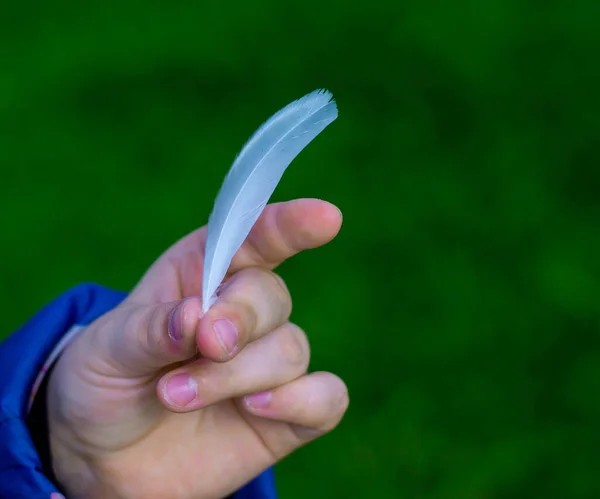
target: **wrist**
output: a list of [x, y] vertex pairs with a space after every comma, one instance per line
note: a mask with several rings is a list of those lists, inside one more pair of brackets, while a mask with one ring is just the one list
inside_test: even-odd
[[97, 490], [94, 477], [90, 467], [83, 457], [79, 456], [67, 445], [58, 438], [53, 435], [51, 430], [50, 437], [50, 450], [52, 470], [57, 484], [68, 499], [91, 498], [96, 497], [95, 493]]
[[47, 388], [45, 392], [48, 426], [49, 462], [52, 474], [56, 482], [68, 499], [84, 498], [91, 498], [90, 490], [95, 490], [94, 475], [86, 459], [81, 445], [77, 445], [77, 437], [69, 420], [61, 409], [64, 405], [63, 395], [65, 390], [70, 390], [61, 373], [65, 359], [63, 354], [58, 360], [47, 377]]

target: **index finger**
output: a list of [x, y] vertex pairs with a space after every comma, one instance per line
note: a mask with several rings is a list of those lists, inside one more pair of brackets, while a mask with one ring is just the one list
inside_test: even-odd
[[[319, 247], [331, 241], [337, 234], [341, 227], [342, 218], [340, 210], [330, 203], [316, 199], [299, 199], [291, 201], [267, 205], [243, 244], [232, 260], [229, 272], [232, 273], [251, 266], [259, 266], [271, 270], [287, 259], [303, 250]], [[185, 237], [169, 249], [163, 256], [170, 258], [182, 257], [191, 252], [204, 251], [207, 233], [207, 225]]]
[[270, 205], [263, 213], [251, 231], [248, 237], [233, 259], [230, 269], [230, 273], [252, 266], [259, 266], [272, 270], [287, 259], [304, 250], [319, 247], [331, 241], [341, 229], [342, 217], [340, 210], [330, 203], [316, 199], [299, 199], [292, 201]]
[[[342, 217], [340, 210], [332, 204], [318, 199], [298, 199], [291, 201], [267, 205], [243, 244], [232, 259], [228, 274], [234, 273], [245, 268], [257, 266], [271, 270], [275, 268], [287, 259], [304, 250], [319, 247], [331, 241], [341, 229]], [[153, 265], [144, 277], [137, 290], [139, 294], [146, 285], [155, 282], [171, 282], [169, 276], [176, 268], [180, 287], [184, 296], [200, 294], [202, 271], [207, 233], [207, 225], [189, 234], [169, 248]]]

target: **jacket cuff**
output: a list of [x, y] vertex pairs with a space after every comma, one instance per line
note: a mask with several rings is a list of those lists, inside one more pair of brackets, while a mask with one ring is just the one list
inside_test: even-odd
[[[58, 492], [58, 488], [44, 472], [42, 462], [27, 424], [27, 416], [37, 389], [41, 386], [47, 373], [62, 351], [81, 329], [121, 303], [128, 294], [93, 284], [82, 284], [68, 291], [46, 306], [0, 345], [0, 374], [3, 380], [0, 386], [0, 497], [26, 497], [30, 499], [49, 499], [51, 494]], [[269, 469], [243, 487], [233, 495], [234, 499], [276, 499], [273, 470]]]
[[27, 417], [30, 395], [36, 379], [54, 349], [68, 331], [75, 325], [85, 326], [116, 306], [126, 297], [125, 293], [115, 291], [93, 284], [82, 284], [68, 291], [46, 306], [0, 345], [0, 371], [3, 375], [0, 387], [0, 497], [25, 497], [33, 499], [41, 498], [48, 499], [52, 493], [58, 492], [57, 488], [44, 474], [40, 457], [37, 452], [27, 424]]

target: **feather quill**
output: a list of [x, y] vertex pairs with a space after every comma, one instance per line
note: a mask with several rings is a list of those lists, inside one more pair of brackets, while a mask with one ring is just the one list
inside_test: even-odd
[[224, 278], [233, 257], [242, 244], [265, 207], [286, 169], [296, 156], [324, 129], [338, 117], [337, 106], [331, 94], [325, 90], [317, 90], [285, 106], [260, 126], [238, 154], [220, 189], [209, 219], [204, 261], [202, 291], [204, 314], [214, 304], [218, 287]]

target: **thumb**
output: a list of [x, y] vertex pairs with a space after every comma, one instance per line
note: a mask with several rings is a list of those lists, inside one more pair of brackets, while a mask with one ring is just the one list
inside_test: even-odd
[[99, 356], [104, 358], [104, 362], [120, 375], [127, 376], [136, 376], [155, 375], [156, 371], [172, 364], [190, 359], [197, 353], [196, 333], [202, 310], [201, 298], [191, 297], [183, 300], [149, 305], [131, 304], [126, 301], [105, 318], [102, 322], [96, 325], [93, 337], [94, 349]]

